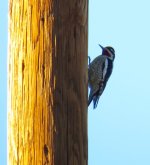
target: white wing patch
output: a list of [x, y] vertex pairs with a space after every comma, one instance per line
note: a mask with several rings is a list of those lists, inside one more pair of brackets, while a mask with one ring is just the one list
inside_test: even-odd
[[107, 72], [108, 64], [108, 59], [106, 58], [104, 66], [103, 75], [103, 81], [105, 77]]

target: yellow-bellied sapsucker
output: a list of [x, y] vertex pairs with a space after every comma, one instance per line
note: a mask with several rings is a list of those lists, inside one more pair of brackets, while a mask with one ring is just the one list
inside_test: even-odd
[[96, 108], [100, 97], [104, 90], [106, 86], [108, 80], [112, 72], [113, 66], [113, 62], [115, 58], [115, 51], [112, 47], [108, 46], [107, 47], [103, 47], [100, 45], [99, 45], [102, 49], [102, 55], [100, 55], [93, 60], [89, 65], [88, 72], [88, 85], [90, 89], [90, 92], [88, 102], [88, 107], [93, 99], [93, 104], [94, 108]]

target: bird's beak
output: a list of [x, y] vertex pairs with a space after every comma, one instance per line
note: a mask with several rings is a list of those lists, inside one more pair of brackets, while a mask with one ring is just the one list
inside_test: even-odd
[[99, 44], [99, 45], [102, 49], [103, 51], [104, 47]]

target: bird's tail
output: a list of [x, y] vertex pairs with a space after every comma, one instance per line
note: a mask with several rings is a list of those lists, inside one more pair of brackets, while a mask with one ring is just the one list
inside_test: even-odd
[[94, 110], [97, 106], [99, 99], [105, 88], [105, 85], [103, 89], [102, 87], [97, 91], [95, 92], [91, 92], [94, 90], [91, 91], [89, 96], [88, 103], [88, 107], [93, 99], [93, 108]]
[[93, 99], [93, 108], [95, 109], [97, 107], [100, 96], [94, 96]]
[[96, 108], [96, 104], [98, 103], [94, 103], [94, 99], [96, 102], [97, 92], [99, 91], [96, 90], [98, 87], [94, 88], [95, 89], [91, 88], [90, 91], [88, 102], [88, 107], [92, 101], [93, 99], [93, 108], [95, 109]]
[[89, 106], [93, 98], [92, 96], [89, 96], [88, 102], [88, 106]]
[[92, 96], [89, 96], [88, 103], [88, 107], [92, 101], [93, 99], [93, 108], [94, 110], [97, 106], [100, 96], [94, 96], [96, 95]]

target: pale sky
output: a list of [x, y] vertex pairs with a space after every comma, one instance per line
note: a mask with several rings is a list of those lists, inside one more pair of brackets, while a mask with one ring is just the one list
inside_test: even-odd
[[93, 59], [102, 52], [100, 48], [99, 49], [98, 42], [104, 46], [111, 45], [116, 50], [116, 56], [114, 64], [114, 69], [112, 75], [109, 80], [105, 90], [101, 98], [100, 98], [98, 106], [96, 110], [92, 110], [92, 105], [90, 105], [88, 116], [89, 121], [88, 125], [89, 129], [88, 131], [89, 135], [88, 137], [89, 143], [89, 165], [150, 165], [150, 86], [149, 88], [150, 80], [150, 51], [149, 53], [150, 45], [150, 23], [149, 19], [150, 15], [150, 0], [126, 0], [122, 1], [118, 0], [107, 0], [103, 1], [97, 0], [90, 0], [89, 7], [89, 56]]
[[[149, 65], [150, 57], [149, 49], [150, 47], [150, 0], [128, 0], [124, 1], [114, 0], [113, 1], [107, 0], [90, 0], [89, 3], [89, 55], [92, 61], [97, 55], [101, 54], [101, 50], [98, 45], [99, 44], [106, 46], [110, 45], [115, 48], [116, 55], [113, 72], [110, 78], [96, 110], [92, 109], [93, 105], [91, 104], [88, 111], [88, 121], [89, 161], [89, 165], [150, 165], [150, 86], [149, 88], [150, 80], [150, 63]], [[7, 1], [2, 1], [0, 7], [0, 23], [1, 27], [0, 34], [0, 53], [1, 51], [0, 60], [0, 89], [1, 93], [0, 98], [0, 105], [1, 109], [0, 114], [0, 130], [1, 134], [0, 147], [0, 165], [6, 165], [6, 82], [6, 78], [7, 41]]]
[[6, 165], [6, 140], [7, 142], [6, 134], [6, 130], [7, 130], [6, 126], [7, 110], [6, 105], [7, 99], [6, 101], [7, 89], [7, 74], [6, 70], [7, 66], [6, 67], [7, 59], [6, 61], [7, 55], [7, 20], [8, 22], [7, 17], [8, 13], [7, 12], [7, 0], [5, 2], [5, 0], [1, 2], [0, 9], [0, 23], [1, 27], [0, 28], [0, 165]]

